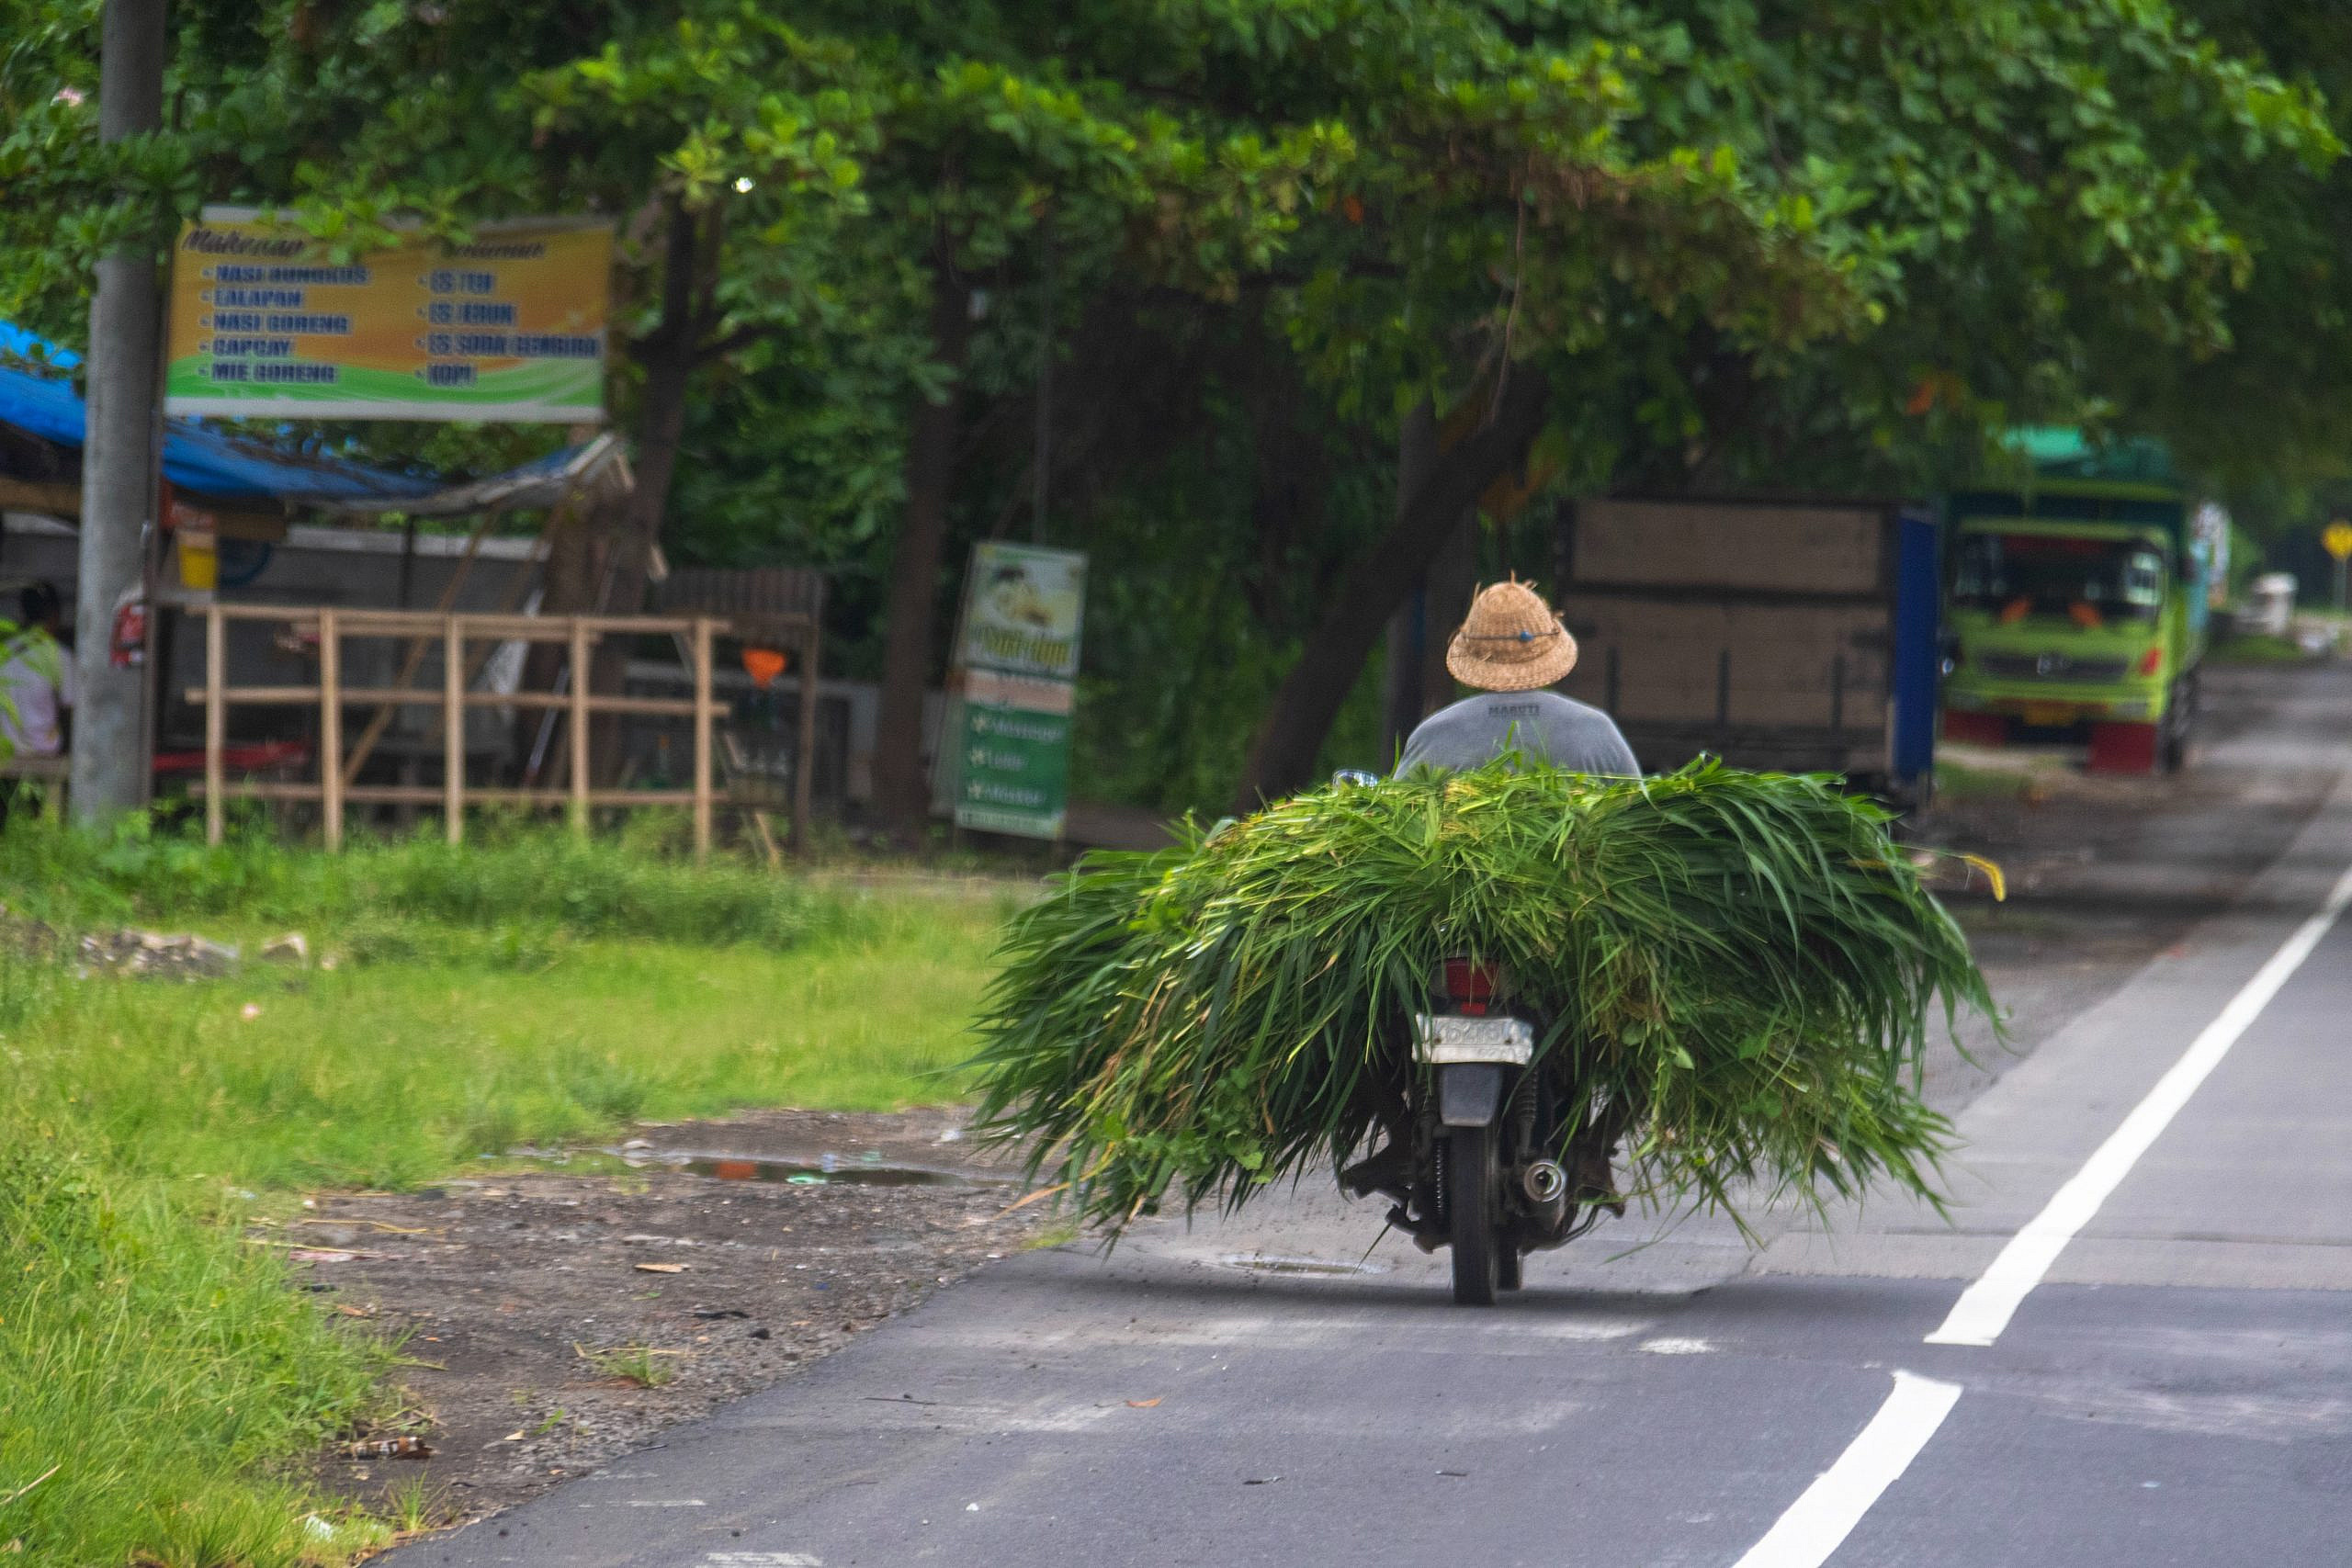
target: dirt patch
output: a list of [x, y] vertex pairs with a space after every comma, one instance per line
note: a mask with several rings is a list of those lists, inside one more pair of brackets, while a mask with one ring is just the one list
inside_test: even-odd
[[[322, 1194], [288, 1224], [255, 1229], [255, 1239], [284, 1247], [326, 1309], [404, 1338], [406, 1410], [367, 1437], [382, 1445], [421, 1438], [430, 1458], [327, 1456], [320, 1472], [330, 1488], [376, 1507], [422, 1483], [434, 1523], [454, 1523], [509, 1506], [644, 1443], [660, 1430], [776, 1382], [991, 1258], [1023, 1249], [1046, 1219], [1035, 1208], [1004, 1213], [1020, 1190], [1003, 1168], [978, 1160], [953, 1111], [882, 1116], [778, 1111], [733, 1122], [644, 1128], [626, 1152], [640, 1168], [599, 1156], [595, 1171], [538, 1170], [451, 1181], [407, 1194]], [[922, 1183], [886, 1184], [876, 1176], [919, 1167]], [[727, 1173], [695, 1175], [674, 1163], [691, 1156]]]

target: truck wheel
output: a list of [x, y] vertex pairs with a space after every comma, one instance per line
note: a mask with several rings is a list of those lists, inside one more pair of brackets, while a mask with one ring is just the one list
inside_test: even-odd
[[2187, 751], [2194, 724], [2199, 693], [2194, 674], [2176, 684], [2168, 706], [2166, 725], [2160, 760], [2164, 772], [2176, 773], [2185, 766]]

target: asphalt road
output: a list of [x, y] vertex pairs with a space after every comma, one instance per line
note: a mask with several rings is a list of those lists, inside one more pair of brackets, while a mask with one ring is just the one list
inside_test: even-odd
[[[2044, 986], [2035, 1048], [1999, 1074], [1945, 1080], [1962, 1135], [1953, 1222], [1891, 1199], [1830, 1216], [1771, 1215], [1759, 1249], [1706, 1220], [1630, 1252], [1656, 1228], [1630, 1220], [1529, 1264], [1530, 1288], [1490, 1312], [1444, 1305], [1442, 1265], [1389, 1239], [1351, 1271], [1381, 1227], [1374, 1210], [1304, 1190], [1229, 1223], [1144, 1229], [1106, 1259], [1082, 1247], [1031, 1254], [971, 1279], [797, 1378], [518, 1510], [386, 1560], [421, 1565], [1020, 1564], [1022, 1568], [1425, 1563], [1996, 1568], [2352, 1562], [2352, 1075], [2343, 1060], [2352, 1007], [2352, 925], [2313, 921], [2352, 860], [2352, 672], [2309, 676], [2211, 750], [2203, 766], [2336, 781], [2316, 809], [2213, 805], [2166, 840], [2204, 869], [2210, 913], [2132, 975], [2086, 976], [2072, 1007]], [[2018, 1277], [2016, 1235], [2056, 1236], [1990, 1345], [1930, 1343], [1973, 1280]], [[2232, 862], [2223, 846], [2284, 845], [2265, 871]], [[2120, 897], [2163, 878], [2124, 866]]]

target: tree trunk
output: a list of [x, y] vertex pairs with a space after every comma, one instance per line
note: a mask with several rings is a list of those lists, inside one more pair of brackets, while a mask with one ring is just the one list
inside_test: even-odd
[[[539, 606], [543, 615], [583, 614], [593, 607], [608, 540], [618, 525], [605, 515], [616, 509], [610, 500], [566, 512], [550, 520], [551, 529]], [[559, 711], [523, 709], [515, 728], [514, 761], [516, 776], [533, 786], [548, 779], [550, 759], [560, 768], [569, 750], [557, 743], [562, 721]], [[561, 676], [570, 654], [564, 643], [534, 641], [527, 646], [520, 684], [526, 690], [550, 691]], [[531, 772], [533, 754], [540, 755], [540, 769]]]
[[[707, 243], [698, 216], [673, 199], [667, 207], [661, 319], [635, 353], [643, 372], [633, 488], [619, 513], [618, 527], [608, 533], [591, 611], [630, 615], [644, 610], [653, 554], [662, 536], [683, 439], [688, 386], [695, 366], [701, 326], [697, 297], [706, 287], [705, 271], [715, 259], [718, 232], [714, 218]], [[619, 784], [624, 765], [622, 716], [607, 714], [593, 719], [591, 747], [594, 785], [609, 788]], [[629, 649], [626, 638], [600, 638], [586, 676], [597, 694], [618, 694], [624, 690]]]
[[[1412, 588], [1388, 619], [1383, 691], [1383, 716], [1380, 758], [1385, 763], [1397, 757], [1408, 736], [1423, 715], [1423, 691], [1427, 648], [1433, 632], [1429, 616], [1426, 581]], [[1427, 479], [1438, 456], [1434, 403], [1425, 399], [1407, 412], [1399, 424], [1396, 503], [1400, 512]]]
[[[718, 230], [673, 198], [664, 208], [665, 252], [662, 279], [662, 313], [653, 330], [632, 346], [632, 355], [642, 370], [633, 463], [633, 487], [623, 502], [592, 506], [566, 523], [552, 541], [541, 610], [549, 615], [637, 614], [644, 608], [653, 549], [661, 538], [683, 438], [688, 386], [696, 363], [703, 310], [696, 297], [707, 290], [718, 239]], [[594, 783], [602, 788], [616, 784], [623, 766], [621, 717], [605, 714], [594, 720], [591, 746]], [[616, 694], [624, 689], [628, 649], [622, 638], [600, 641], [585, 678], [597, 694]], [[538, 690], [552, 687], [569, 656], [559, 645], [535, 645], [526, 663], [526, 682]], [[556, 776], [566, 764], [559, 721], [544, 752], [540, 781]], [[541, 725], [525, 725], [524, 765], [536, 746]]]
[[1235, 798], [1236, 812], [1254, 811], [1265, 800], [1291, 792], [1306, 782], [1325, 737], [1393, 609], [1429, 570], [1464, 516], [1493, 480], [1522, 457], [1527, 445], [1541, 429], [1548, 402], [1548, 382], [1533, 367], [1515, 367], [1501, 404], [1482, 429], [1443, 456], [1385, 535], [1350, 569], [1276, 695], [1256, 738]]
[[906, 507], [892, 562], [887, 612], [885, 649], [873, 761], [874, 802], [877, 818], [889, 830], [910, 839], [919, 836], [930, 815], [930, 791], [922, 756], [923, 701], [931, 671], [939, 573], [953, 487], [962, 411], [961, 374], [970, 333], [969, 291], [942, 259], [934, 266], [931, 330], [933, 359], [952, 375], [942, 400], [919, 400], [912, 412], [905, 466]]
[[1456, 685], [1444, 661], [1451, 638], [1465, 616], [1477, 585], [1479, 523], [1476, 506], [1464, 510], [1441, 546], [1425, 577], [1422, 592], [1426, 628], [1419, 683], [1419, 716], [1425, 716], [1453, 701]]
[[[632, 615], [645, 610], [654, 549], [661, 538], [684, 432], [686, 391], [694, 365], [694, 340], [683, 333], [678, 341], [663, 341], [641, 355], [645, 378], [634, 488], [619, 511], [618, 527], [608, 531], [592, 611]], [[603, 713], [592, 720], [591, 753], [596, 787], [616, 787], [623, 770], [624, 716]], [[601, 637], [591, 660], [591, 690], [599, 694], [619, 694], [625, 688], [630, 638]]]

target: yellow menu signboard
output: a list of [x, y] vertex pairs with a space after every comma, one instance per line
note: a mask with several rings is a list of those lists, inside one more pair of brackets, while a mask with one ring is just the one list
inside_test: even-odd
[[165, 411], [198, 415], [572, 423], [602, 419], [612, 225], [602, 220], [532, 219], [479, 225], [465, 246], [424, 241], [339, 261], [327, 246], [266, 213], [211, 208], [179, 236], [172, 270]]

